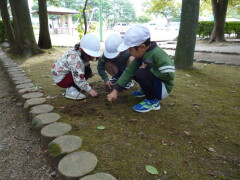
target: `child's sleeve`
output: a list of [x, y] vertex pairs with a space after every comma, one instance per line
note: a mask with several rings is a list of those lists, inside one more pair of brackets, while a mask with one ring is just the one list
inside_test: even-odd
[[166, 82], [170, 81], [174, 79], [175, 67], [173, 62], [171, 58], [167, 55], [163, 54], [162, 56], [157, 57], [156, 61], [155, 62], [155, 68], [151, 68], [151, 72], [158, 78], [165, 82]]
[[72, 74], [74, 82], [80, 89], [85, 91], [88, 92], [92, 89], [86, 80], [84, 74], [85, 76], [85, 65], [81, 58], [80, 57], [77, 53], [72, 53], [68, 58], [67, 62], [69, 63], [70, 70]]
[[103, 60], [102, 58], [98, 60], [98, 64], [97, 67], [98, 73], [100, 76], [104, 81], [105, 82], [109, 80], [107, 73], [105, 71], [105, 66], [104, 68], [105, 63], [104, 58]]

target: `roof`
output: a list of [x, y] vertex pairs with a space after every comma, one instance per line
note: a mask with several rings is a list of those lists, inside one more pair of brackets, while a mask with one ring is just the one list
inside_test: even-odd
[[[81, 12], [73, 10], [67, 8], [61, 7], [47, 7], [47, 13], [50, 14], [66, 15], [67, 14], [78, 14]], [[31, 12], [32, 14], [36, 14], [39, 13], [39, 10]]]

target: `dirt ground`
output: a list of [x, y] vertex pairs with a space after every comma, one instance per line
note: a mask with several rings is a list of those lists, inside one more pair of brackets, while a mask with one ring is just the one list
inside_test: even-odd
[[[239, 138], [240, 126], [239, 122], [240, 112], [240, 106], [239, 102], [240, 96], [239, 72], [240, 66], [231, 66], [211, 64], [194, 63], [194, 70], [177, 70], [175, 75], [175, 85], [169, 97], [161, 102], [161, 110], [147, 113], [137, 113], [132, 111], [131, 107], [144, 99], [131, 97], [130, 93], [138, 88], [136, 84], [132, 89], [122, 92], [116, 102], [110, 103], [106, 101], [106, 95], [109, 93], [104, 90], [103, 82], [97, 74], [96, 67], [96, 62], [91, 63], [95, 76], [89, 80], [94, 89], [100, 94], [97, 98], [88, 97], [84, 100], [75, 101], [64, 98], [61, 94], [66, 90], [56, 86], [50, 74], [50, 70], [51, 64], [67, 50], [66, 48], [55, 48], [43, 54], [24, 60], [19, 60], [20, 65], [28, 74], [35, 84], [44, 90], [45, 95], [49, 97], [47, 103], [54, 105], [55, 112], [59, 113], [62, 117], [60, 121], [68, 123], [72, 126], [71, 134], [79, 136], [83, 139], [83, 145], [80, 150], [88, 151], [94, 153], [98, 159], [98, 163], [96, 169], [91, 173], [106, 172], [111, 174], [119, 180], [132, 180], [205, 179], [224, 179], [235, 180], [240, 179], [240, 149]], [[152, 175], [145, 171], [145, 165], [151, 165], [157, 168], [160, 173], [157, 175]], [[98, 126], [105, 126], [105, 130], [99, 130]]]
[[57, 173], [50, 168], [47, 164], [46, 158], [40, 149], [40, 144], [39, 142], [40, 138], [38, 134], [31, 131], [30, 127], [30, 123], [26, 120], [24, 112], [22, 107], [16, 96], [13, 91], [13, 87], [9, 85], [9, 80], [6, 74], [4, 74], [1, 65], [0, 68], [0, 77], [1, 81], [0, 86], [0, 180], [54, 180]]

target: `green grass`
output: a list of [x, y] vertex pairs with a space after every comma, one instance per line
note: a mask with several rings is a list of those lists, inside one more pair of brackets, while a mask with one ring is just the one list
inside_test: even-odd
[[[83, 140], [83, 146], [79, 149], [93, 152], [98, 158], [98, 164], [94, 172], [106, 172], [111, 174], [120, 180], [142, 180], [175, 179], [240, 179], [240, 125], [239, 121], [240, 117], [240, 66], [232, 66], [195, 63], [195, 69], [186, 71], [180, 70], [176, 70], [175, 86], [169, 97], [161, 102], [161, 110], [147, 113], [137, 113], [132, 111], [131, 107], [142, 100], [130, 96], [131, 91], [136, 90], [137, 86], [120, 94], [116, 102], [110, 103], [106, 101], [106, 95], [110, 92], [106, 92], [102, 82], [96, 71], [96, 62], [92, 63], [95, 75], [90, 81], [93, 86], [99, 93], [99, 97], [95, 98], [89, 97], [85, 100], [76, 101], [65, 99], [60, 94], [66, 90], [53, 85], [54, 83], [50, 74], [50, 68], [52, 63], [64, 53], [68, 49], [60, 48], [55, 48], [43, 54], [24, 60], [17, 60], [35, 83], [42, 88], [46, 96], [56, 97], [58, 98], [49, 99], [47, 103], [55, 105], [55, 111], [62, 115], [61, 121], [71, 124], [73, 128], [71, 134], [80, 136]], [[145, 165], [151, 165], [158, 169], [159, 175], [150, 175], [145, 169]], [[98, 126], [106, 126], [104, 130], [97, 129]]]

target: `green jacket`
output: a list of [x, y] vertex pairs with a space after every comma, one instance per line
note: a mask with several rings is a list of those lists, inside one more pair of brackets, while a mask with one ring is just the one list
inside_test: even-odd
[[150, 67], [150, 71], [165, 84], [168, 93], [170, 93], [173, 87], [174, 83], [174, 77], [175, 67], [173, 61], [167, 54], [167, 53], [158, 46], [157, 46], [156, 42], [152, 42], [151, 46], [150, 47], [145, 53], [141, 59], [136, 59], [136, 58], [129, 64], [120, 78], [117, 82], [115, 89], [119, 91], [120, 90], [121, 91], [126, 85], [135, 75], [137, 71], [142, 64], [146, 64]]

